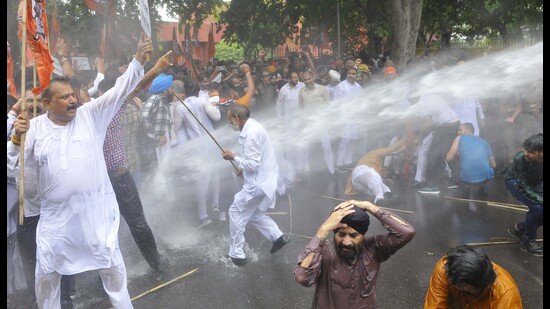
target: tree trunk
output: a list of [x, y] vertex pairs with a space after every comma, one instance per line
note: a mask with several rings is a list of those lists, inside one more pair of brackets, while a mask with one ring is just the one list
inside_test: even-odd
[[415, 57], [416, 50], [417, 38], [419, 31], [421, 17], [423, 0], [389, 0], [385, 2], [385, 7], [390, 17], [391, 32], [389, 45], [390, 49], [390, 58], [395, 64], [398, 70], [406, 67], [408, 63]]

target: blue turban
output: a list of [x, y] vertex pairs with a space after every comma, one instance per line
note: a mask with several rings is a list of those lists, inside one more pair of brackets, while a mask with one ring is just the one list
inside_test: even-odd
[[162, 93], [171, 87], [173, 81], [173, 77], [174, 76], [170, 75], [161, 74], [155, 78], [152, 83], [149, 89], [149, 93], [156, 94]]

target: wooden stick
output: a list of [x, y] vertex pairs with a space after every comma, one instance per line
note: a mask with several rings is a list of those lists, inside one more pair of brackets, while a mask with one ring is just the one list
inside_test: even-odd
[[461, 201], [472, 202], [484, 203], [488, 206], [496, 207], [504, 209], [514, 210], [515, 211], [526, 212], [529, 210], [528, 209], [516, 207], [509, 206], [503, 205], [497, 203], [485, 201], [480, 201], [465, 199], [447, 196], [444, 198]]
[[[218, 142], [198, 118], [181, 98], [171, 90], [171, 92], [184, 106], [193, 117], [211, 138], [214, 142], [220, 149], [222, 152], [226, 152], [225, 151]], [[239, 170], [234, 161], [235, 160], [229, 160], [232, 165], [237, 173]]]
[[524, 205], [518, 204], [514, 204], [499, 202], [488, 201], [480, 200], [469, 199], [452, 197], [447, 197], [449, 198], [458, 200], [474, 202], [485, 203], [489, 203], [507, 206], [510, 206], [515, 207], [528, 209], [528, 207]]
[[[310, 195], [324, 198], [344, 202], [349, 200], [347, 200], [341, 199], [327, 196], [314, 194], [313, 193], [305, 192]], [[411, 213], [411, 214], [415, 213], [413, 211], [403, 210], [391, 208], [379, 206], [377, 207], [381, 208], [386, 209], [398, 212]]]
[[[27, 28], [27, 2], [25, 1], [22, 14], [22, 40], [21, 79], [21, 102], [20, 113], [25, 113], [26, 101], [25, 95], [26, 89], [25, 90], [26, 73], [26, 50]], [[25, 140], [26, 134], [21, 134], [20, 157], [19, 165], [20, 167], [20, 175], [19, 198], [19, 224], [23, 226], [24, 216], [24, 150]]]
[[195, 268], [195, 269], [188, 272], [180, 276], [162, 284], [147, 291], [139, 295], [138, 295], [131, 299], [131, 301], [134, 301], [140, 298], [157, 290], [183, 278], [199, 270], [199, 268]]
[[289, 227], [290, 233], [292, 233], [292, 204], [290, 198], [290, 194], [287, 194], [289, 205], [289, 213], [290, 211], [289, 222], [290, 220]]
[[511, 244], [515, 244], [520, 243], [517, 241], [497, 241], [493, 242], [488, 242], [470, 243], [466, 243], [466, 245], [471, 246], [478, 246], [495, 245]]
[[[472, 246], [476, 246], [493, 245], [512, 244], [519, 244], [519, 242], [517, 241], [497, 241], [493, 242], [488, 242], [470, 243], [466, 243], [466, 245]], [[544, 241], [542, 240], [544, 239], [535, 239], [535, 241], [540, 242]]]
[[288, 212], [266, 212], [266, 215], [288, 215]]

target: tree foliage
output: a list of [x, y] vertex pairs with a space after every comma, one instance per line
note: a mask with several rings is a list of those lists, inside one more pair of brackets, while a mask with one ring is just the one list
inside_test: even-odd
[[[338, 40], [337, 3], [339, 9], [341, 58], [361, 57], [367, 59], [390, 49], [392, 53], [392, 59], [403, 57], [399, 62], [406, 63], [408, 58], [413, 57], [414, 44], [410, 44], [411, 37], [418, 37], [420, 42], [436, 37], [446, 45], [452, 36], [461, 36], [469, 39], [499, 36], [504, 39], [533, 38], [542, 38], [543, 24], [543, 0], [395, 0], [379, 1], [357, 0], [318, 0], [314, 1], [294, 0], [234, 0], [230, 1], [216, 0], [149, 0], [152, 28], [158, 29], [158, 8], [165, 7], [170, 16], [198, 28], [207, 17], [217, 21], [218, 30], [225, 26], [224, 40], [228, 43], [242, 47], [246, 57], [250, 57], [257, 48], [271, 49], [290, 40], [300, 45], [321, 46], [325, 40], [324, 33], [328, 34], [333, 54], [338, 54]], [[56, 0], [62, 36], [76, 43], [81, 50], [89, 54], [97, 54], [103, 26], [105, 22], [104, 16], [88, 9], [82, 1]], [[112, 21], [112, 44], [118, 47], [117, 53], [132, 54], [141, 30], [137, 0], [116, 0], [116, 14]], [[19, 45], [16, 37], [17, 25], [15, 18], [19, 0], [7, 0], [8, 40], [12, 48], [12, 54], [17, 61], [20, 56]], [[421, 17], [418, 33], [411, 33], [415, 28], [416, 18]], [[51, 1], [47, 1], [47, 11], [51, 16]], [[418, 4], [422, 5], [421, 16], [417, 9]]]

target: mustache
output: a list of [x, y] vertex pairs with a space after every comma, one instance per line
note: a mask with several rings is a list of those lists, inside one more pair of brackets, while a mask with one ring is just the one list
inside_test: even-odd
[[78, 106], [76, 103], [72, 103], [67, 106], [67, 111], [75, 109], [76, 110]]

